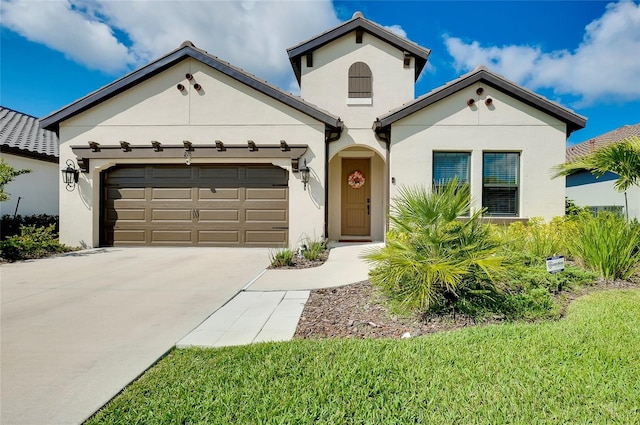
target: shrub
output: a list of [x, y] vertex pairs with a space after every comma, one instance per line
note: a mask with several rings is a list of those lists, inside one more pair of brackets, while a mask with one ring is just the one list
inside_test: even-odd
[[321, 259], [323, 253], [326, 249], [326, 245], [325, 241], [319, 240], [307, 240], [304, 245], [304, 250], [303, 248], [302, 254], [304, 258], [310, 261], [316, 261]]
[[59, 243], [55, 231], [54, 225], [50, 225], [46, 227], [39, 227], [32, 225], [30, 226], [21, 226], [21, 235], [13, 235], [0, 242], [0, 253], [5, 260], [12, 261], [45, 257], [57, 253], [67, 252], [72, 249]]
[[[470, 191], [468, 185], [459, 185], [455, 179], [447, 184], [430, 191], [422, 187], [402, 187], [391, 208], [390, 220], [392, 227], [387, 236], [386, 246], [368, 251], [364, 258], [375, 267], [370, 273], [371, 282], [380, 287], [404, 310], [427, 309], [452, 303], [468, 290], [494, 291], [491, 284], [494, 276], [503, 272], [502, 258], [497, 255], [499, 244], [492, 234], [488, 226], [480, 223], [482, 209], [461, 221], [457, 219], [470, 211]], [[472, 287], [477, 282], [482, 283], [482, 288]]]
[[572, 224], [560, 217], [556, 217], [550, 223], [545, 223], [543, 219], [535, 217], [526, 224], [519, 222], [512, 223], [503, 233], [505, 247], [510, 252], [519, 252], [531, 257], [538, 263], [542, 263], [546, 257], [561, 254], [565, 255], [569, 252], [566, 243], [566, 234], [568, 230], [572, 228]]
[[633, 275], [640, 260], [640, 226], [634, 223], [628, 223], [622, 218], [611, 213], [601, 213], [596, 217], [581, 215], [577, 222], [576, 231], [570, 234], [568, 240], [570, 251], [577, 261], [599, 274], [606, 280], [627, 279]]
[[289, 247], [285, 247], [274, 250], [269, 250], [269, 255], [270, 263], [272, 267], [279, 267], [294, 266], [294, 253]]
[[29, 215], [25, 216], [19, 215], [14, 216], [12, 215], [3, 215], [0, 224], [0, 235], [2, 239], [15, 235], [21, 235], [21, 226], [26, 226], [47, 227], [54, 224], [54, 233], [58, 235], [59, 229], [59, 217], [54, 215], [39, 214], [37, 215]]

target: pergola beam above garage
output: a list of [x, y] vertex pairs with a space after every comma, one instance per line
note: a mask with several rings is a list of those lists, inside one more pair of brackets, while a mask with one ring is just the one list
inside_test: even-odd
[[[123, 149], [122, 144], [104, 146], [91, 140], [86, 146], [72, 146], [71, 149], [76, 156], [79, 167], [84, 172], [89, 171], [89, 159], [184, 159], [187, 151], [187, 145], [164, 145], [156, 141], [151, 142], [147, 145], [133, 145], [127, 142], [127, 150]], [[309, 145], [291, 145], [282, 141], [277, 145], [254, 145], [253, 149], [247, 149], [248, 144], [240, 145], [229, 145], [220, 143], [208, 145], [196, 145], [189, 143], [188, 153], [191, 159], [237, 159], [278, 158], [288, 158], [292, 160], [292, 166], [296, 172], [299, 159], [306, 153]]]

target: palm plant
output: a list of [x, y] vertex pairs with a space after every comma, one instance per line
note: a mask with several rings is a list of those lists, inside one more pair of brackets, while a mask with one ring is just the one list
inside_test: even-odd
[[425, 187], [402, 187], [391, 208], [390, 220], [391, 226], [385, 246], [367, 251], [364, 259], [374, 266], [370, 274], [370, 280], [400, 302], [400, 306], [407, 310], [424, 309], [458, 298], [461, 291], [469, 290], [477, 277], [491, 281], [493, 276], [503, 271], [502, 258], [497, 255], [499, 243], [491, 237], [490, 229], [480, 221], [483, 211], [477, 211], [467, 218], [457, 219], [469, 213], [471, 205], [469, 185], [459, 185], [455, 179], [429, 192]]
[[[558, 165], [551, 170], [555, 173], [553, 177], [566, 176], [579, 171], [590, 171], [597, 179], [607, 172], [612, 172], [619, 176], [614, 184], [614, 188], [620, 192], [625, 192], [625, 203], [626, 201], [626, 190], [633, 185], [640, 186], [640, 138], [637, 136], [632, 136], [619, 142], [599, 149], [590, 154], [571, 162]], [[628, 216], [628, 206], [626, 209]]]

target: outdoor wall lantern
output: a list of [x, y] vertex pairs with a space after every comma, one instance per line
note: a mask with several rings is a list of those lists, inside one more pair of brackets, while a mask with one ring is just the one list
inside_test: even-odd
[[301, 180], [304, 185], [303, 189], [306, 191], [306, 188], [309, 183], [310, 173], [310, 169], [307, 165], [307, 162], [305, 158], [303, 167], [300, 167], [299, 171], [300, 173]]
[[66, 191], [73, 191], [79, 179], [79, 170], [75, 168], [74, 162], [70, 158], [66, 162], [66, 169], [61, 170], [63, 181], [66, 185]]

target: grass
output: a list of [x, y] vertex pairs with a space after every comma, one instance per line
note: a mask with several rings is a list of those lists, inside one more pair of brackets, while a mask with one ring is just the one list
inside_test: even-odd
[[349, 424], [415, 423], [512, 424], [640, 424], [640, 290], [597, 291], [572, 303], [564, 320], [534, 324], [516, 323], [480, 327], [403, 340], [349, 340], [297, 341], [215, 349], [174, 350], [86, 423], [91, 424], [218, 424], [231, 423], [254, 424]]

